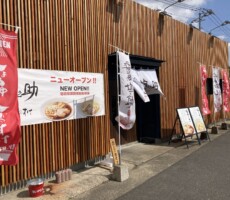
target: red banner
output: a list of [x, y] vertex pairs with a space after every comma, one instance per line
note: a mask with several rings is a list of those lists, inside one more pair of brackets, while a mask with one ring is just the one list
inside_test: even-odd
[[223, 69], [222, 72], [222, 78], [223, 94], [223, 109], [225, 112], [229, 112], [230, 110], [229, 103], [230, 93], [229, 80], [227, 71]]
[[13, 32], [0, 29], [0, 165], [14, 165], [18, 163], [17, 148], [20, 138], [20, 121], [18, 105], [18, 99], [17, 95], [18, 89], [17, 59], [17, 34]]
[[207, 115], [211, 113], [210, 108], [209, 110], [209, 105], [206, 93], [206, 83], [207, 75], [206, 66], [202, 65], [203, 66], [200, 66], [201, 84], [201, 88], [202, 104], [202, 113], [203, 115]]

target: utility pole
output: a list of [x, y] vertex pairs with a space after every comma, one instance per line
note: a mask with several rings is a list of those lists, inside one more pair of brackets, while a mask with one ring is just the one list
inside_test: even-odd
[[198, 27], [200, 31], [201, 29], [201, 12], [199, 12], [199, 26]]
[[198, 27], [200, 31], [201, 29], [201, 23], [204, 19], [206, 17], [215, 13], [210, 9], [204, 9], [200, 11], [199, 12], [199, 17], [193, 20], [192, 20], [190, 24], [194, 23], [194, 22], [198, 23]]

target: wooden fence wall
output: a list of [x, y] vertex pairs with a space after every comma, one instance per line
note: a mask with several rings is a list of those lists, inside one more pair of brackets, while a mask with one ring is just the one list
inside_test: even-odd
[[[227, 43], [208, 35], [166, 16], [162, 17], [156, 12], [129, 0], [0, 0], [0, 22], [20, 26], [18, 46], [18, 67], [23, 68], [103, 73], [105, 78], [105, 89], [106, 115], [102, 117], [97, 117], [27, 126], [22, 127], [21, 140], [18, 151], [19, 157], [19, 164], [15, 166], [1, 166], [0, 183], [2, 187], [31, 178], [44, 175], [105, 154], [110, 151], [109, 140], [111, 136], [116, 137], [118, 132], [111, 124], [109, 116], [108, 76], [107, 72], [108, 62], [108, 55], [116, 50], [111, 44], [133, 54], [150, 57], [167, 61], [160, 67], [160, 82], [162, 89], [166, 96], [166, 100], [161, 99], [161, 119], [162, 137], [167, 138], [173, 125], [176, 113], [174, 108], [200, 104], [199, 63], [207, 65], [209, 75], [211, 76], [211, 65], [227, 68]], [[131, 130], [126, 132], [122, 138], [122, 144], [136, 140], [135, 127]], [[14, 29], [0, 24], [1, 28], [12, 30]]]

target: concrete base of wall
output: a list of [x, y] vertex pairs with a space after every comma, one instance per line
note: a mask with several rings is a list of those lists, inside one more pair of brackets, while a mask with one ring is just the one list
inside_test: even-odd
[[211, 130], [211, 134], [218, 134], [218, 128], [215, 126], [213, 126]]
[[223, 130], [227, 130], [228, 128], [228, 124], [224, 122], [221, 124], [221, 129]]

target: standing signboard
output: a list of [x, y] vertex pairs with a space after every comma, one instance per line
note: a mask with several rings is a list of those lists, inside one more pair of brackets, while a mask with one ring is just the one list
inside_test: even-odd
[[181, 126], [183, 130], [185, 137], [190, 136], [194, 134], [196, 134], [196, 132], [191, 116], [188, 108], [179, 108], [181, 109], [177, 109], [178, 116], [181, 124]]
[[110, 144], [113, 157], [114, 164], [117, 165], [119, 164], [119, 159], [120, 161], [119, 155], [117, 149], [116, 142], [114, 138], [113, 138], [111, 139], [110, 140]]
[[199, 139], [197, 131], [195, 127], [193, 119], [189, 110], [189, 108], [178, 108], [177, 110], [176, 108], [177, 114], [177, 115], [172, 131], [171, 136], [169, 142], [170, 145], [175, 128], [177, 120], [179, 119], [181, 127], [182, 133], [182, 138], [184, 138], [186, 144], [188, 148], [188, 146], [186, 138], [191, 137], [194, 135], [196, 135], [199, 145], [200, 143], [200, 139]]
[[195, 107], [190, 107], [189, 110], [190, 113], [193, 121], [194, 123], [195, 128], [197, 133], [200, 133], [205, 132], [207, 136], [207, 137], [210, 141], [209, 135], [204, 122], [201, 112], [198, 106], [193, 106]]

